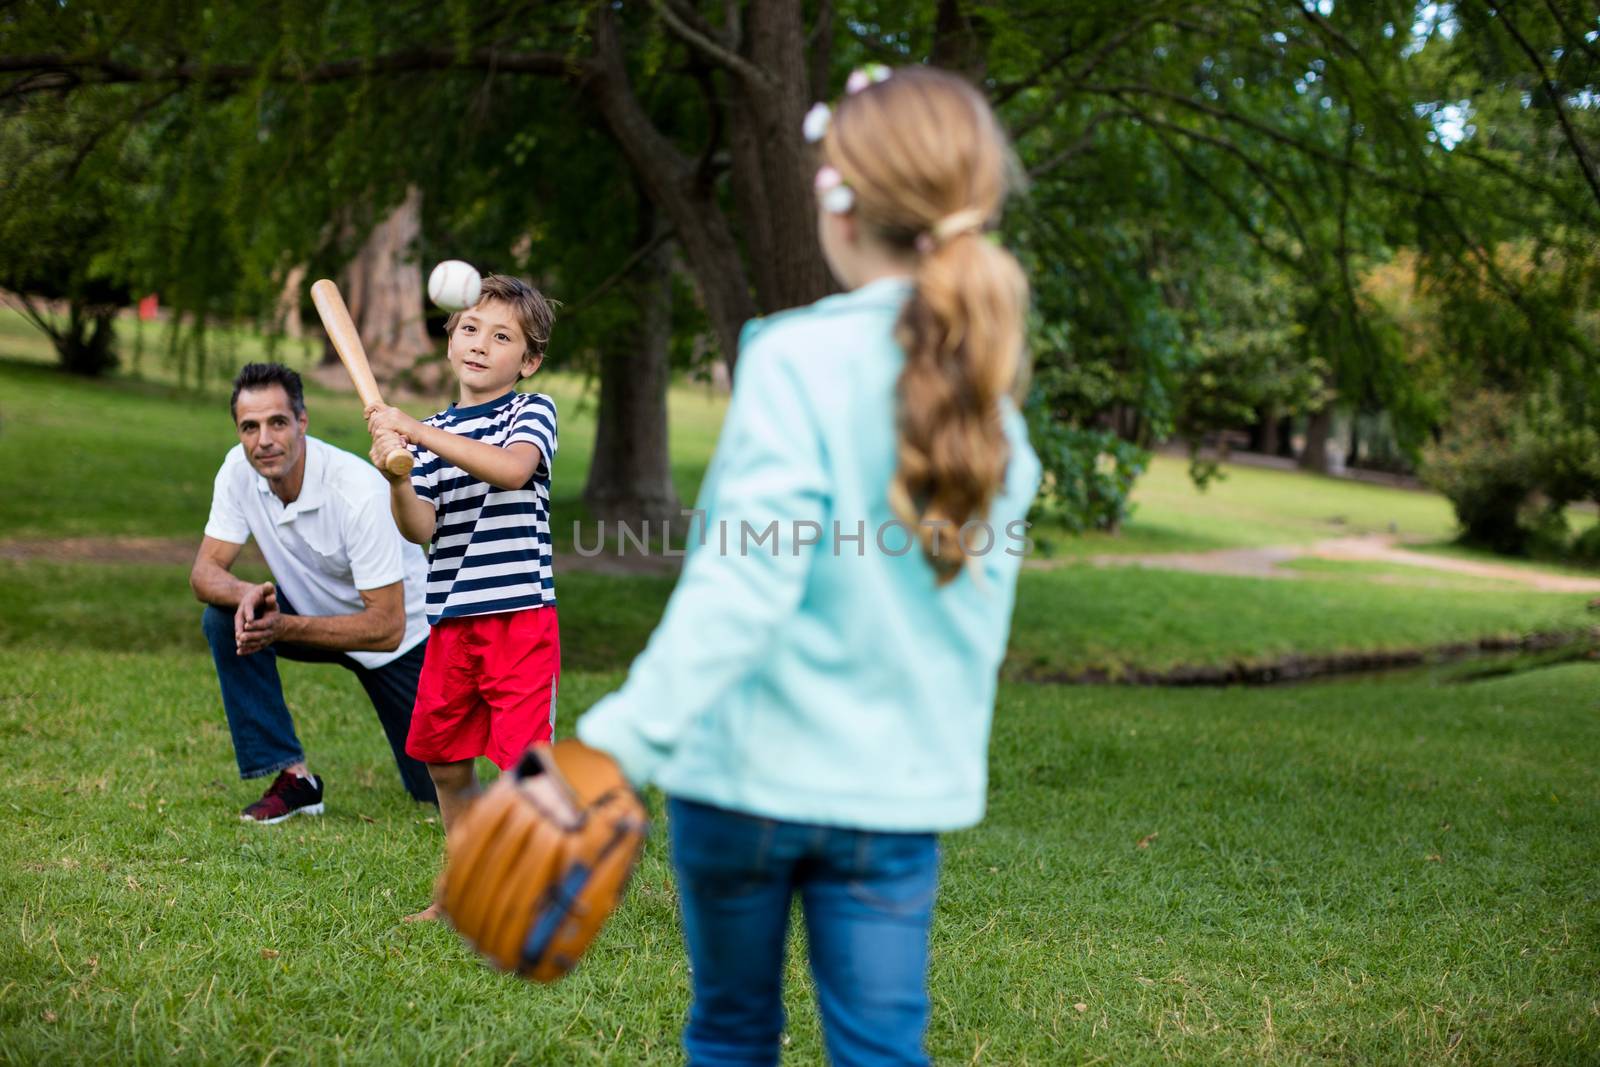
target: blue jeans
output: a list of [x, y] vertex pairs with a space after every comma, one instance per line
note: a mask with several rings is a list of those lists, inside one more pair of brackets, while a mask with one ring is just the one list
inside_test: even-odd
[[683, 1039], [691, 1067], [777, 1064], [784, 1021], [781, 982], [792, 895], [800, 894], [829, 1060], [837, 1067], [928, 1064], [922, 1041], [930, 1013], [926, 985], [929, 931], [940, 856], [935, 835], [872, 832], [762, 818], [674, 798], [668, 804], [669, 829], [692, 972], [693, 1001]]
[[[388, 740], [404, 787], [415, 801], [437, 803], [434, 786], [425, 765], [404, 753], [426, 641], [381, 668], [368, 669], [345, 653], [281, 641], [245, 657], [236, 653], [233, 612], [207, 605], [201, 623], [213, 656], [241, 779], [271, 775], [305, 759], [283, 695], [277, 662], [279, 656], [295, 661], [336, 663], [355, 674], [370, 698]], [[294, 613], [280, 590], [278, 596], [280, 611]]]

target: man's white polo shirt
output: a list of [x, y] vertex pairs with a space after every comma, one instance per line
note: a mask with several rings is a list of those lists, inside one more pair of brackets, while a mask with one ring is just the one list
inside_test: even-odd
[[276, 584], [297, 613], [304, 616], [349, 615], [365, 610], [359, 593], [404, 581], [406, 632], [399, 648], [392, 652], [347, 652], [364, 667], [378, 668], [404, 654], [428, 635], [425, 611], [426, 561], [421, 548], [404, 540], [391, 517], [388, 483], [368, 461], [307, 435], [305, 473], [299, 497], [287, 506], [272, 492], [268, 482], [249, 466], [241, 444], [229, 451], [216, 477], [211, 511], [204, 533], [215, 540], [242, 545], [254, 536]]

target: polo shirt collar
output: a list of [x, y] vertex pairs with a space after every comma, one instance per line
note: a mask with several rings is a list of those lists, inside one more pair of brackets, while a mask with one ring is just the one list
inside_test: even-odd
[[[305, 441], [305, 468], [300, 491], [295, 501], [281, 505], [282, 511], [278, 521], [286, 522], [303, 513], [315, 510], [322, 504], [326, 495], [323, 476], [326, 461], [320, 441], [307, 434]], [[257, 473], [255, 477], [258, 491], [270, 495], [274, 492], [266, 478]]]

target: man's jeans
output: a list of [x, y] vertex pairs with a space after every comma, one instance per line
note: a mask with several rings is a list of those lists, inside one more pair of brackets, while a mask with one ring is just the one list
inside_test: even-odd
[[692, 971], [693, 1001], [683, 1039], [691, 1067], [777, 1064], [784, 1019], [781, 996], [784, 949], [793, 893], [800, 895], [828, 1054], [834, 1066], [927, 1064], [922, 1042], [929, 1014], [926, 980], [929, 931], [939, 863], [938, 839], [932, 834], [878, 833], [766, 819], [673, 798], [667, 804], [671, 844]]
[[[242, 657], [236, 651], [233, 612], [208, 605], [203, 614], [203, 628], [213, 656], [241, 777], [247, 779], [273, 774], [305, 759], [283, 696], [277, 661], [279, 656], [295, 661], [336, 663], [355, 674], [371, 700], [393, 752], [403, 785], [415, 801], [438, 803], [427, 766], [404, 753], [426, 641], [420, 642], [405, 654], [377, 669], [366, 668], [345, 653], [282, 642]], [[286, 615], [293, 613], [279, 591], [279, 605]]]

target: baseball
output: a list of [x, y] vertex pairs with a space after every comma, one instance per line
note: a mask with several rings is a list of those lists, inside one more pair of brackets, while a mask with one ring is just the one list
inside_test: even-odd
[[429, 297], [439, 307], [454, 312], [473, 306], [478, 302], [481, 290], [482, 279], [478, 271], [466, 262], [458, 260], [445, 260], [436, 265], [430, 274], [428, 286]]

